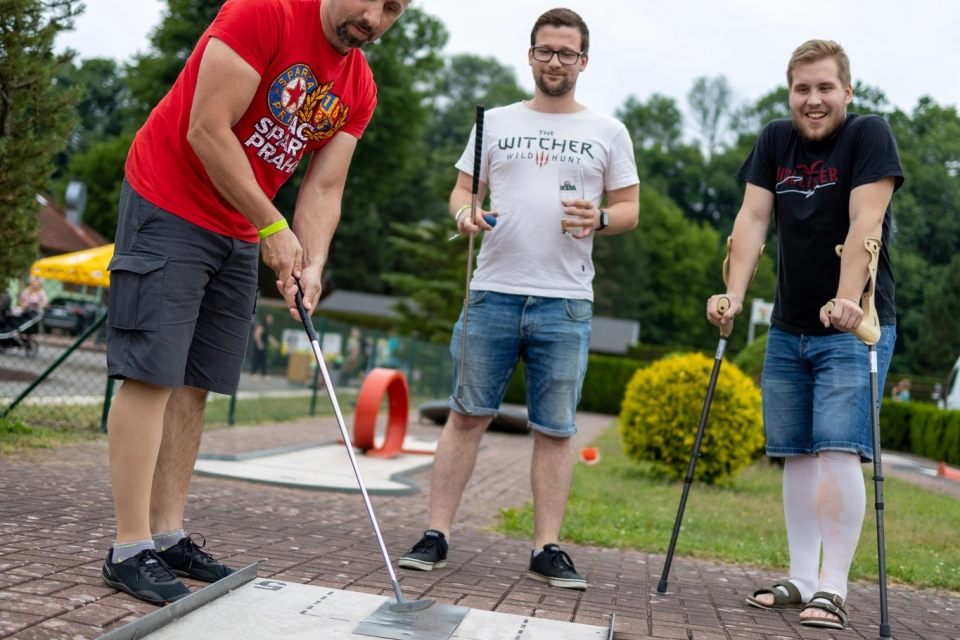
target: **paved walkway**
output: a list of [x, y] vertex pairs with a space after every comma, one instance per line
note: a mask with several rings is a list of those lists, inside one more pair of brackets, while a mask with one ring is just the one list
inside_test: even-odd
[[[602, 626], [616, 613], [615, 640], [635, 640], [649, 637], [682, 640], [761, 640], [785, 638], [877, 638], [878, 598], [876, 585], [855, 584], [850, 593], [852, 628], [841, 633], [817, 631], [800, 626], [795, 612], [786, 615], [744, 608], [743, 596], [783, 576], [772, 572], [678, 557], [673, 561], [669, 594], [655, 593], [664, 558], [644, 552], [565, 545], [592, 586], [585, 592], [569, 592], [524, 578], [530, 543], [489, 532], [500, 508], [521, 505], [530, 499], [528, 471], [533, 438], [489, 432], [458, 516], [448, 568], [428, 573], [399, 571], [404, 591], [412, 598], [426, 597], [473, 608]], [[0, 637], [27, 639], [94, 638], [155, 609], [102, 585], [98, 571], [114, 533], [105, 441], [0, 458]], [[207, 535], [208, 549], [238, 567], [260, 561], [260, 577], [386, 595], [392, 594], [360, 496], [258, 485], [240, 481], [195, 477], [191, 486], [186, 528]], [[895, 639], [960, 640], [960, 596], [895, 588], [888, 595]], [[234, 453], [329, 440], [338, 433], [334, 422], [326, 420], [208, 432], [201, 450], [210, 453]], [[396, 559], [420, 536], [427, 518], [430, 472], [421, 470], [412, 477], [425, 491], [412, 496], [374, 498], [375, 509], [392, 558]], [[609, 416], [581, 415], [576, 446], [582, 446], [613, 420]], [[436, 438], [438, 427], [411, 424], [411, 434]], [[671, 523], [664, 523], [664, 537], [668, 536]]]

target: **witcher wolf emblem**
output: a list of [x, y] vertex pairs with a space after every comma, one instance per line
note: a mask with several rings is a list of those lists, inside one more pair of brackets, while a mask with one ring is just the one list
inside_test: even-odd
[[302, 107], [297, 113], [300, 120], [312, 127], [303, 131], [304, 135], [310, 140], [316, 142], [330, 138], [339, 131], [346, 122], [350, 108], [337, 96], [330, 92], [335, 82], [331, 81], [320, 86], [314, 91], [307, 95]]

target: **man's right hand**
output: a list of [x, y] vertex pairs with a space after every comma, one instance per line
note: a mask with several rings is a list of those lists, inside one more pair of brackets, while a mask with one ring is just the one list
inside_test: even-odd
[[[711, 296], [708, 300], [706, 309], [709, 322], [717, 327], [721, 327], [733, 322], [735, 316], [741, 313], [743, 309], [743, 304], [739, 297], [732, 294], [726, 293]], [[726, 312], [721, 314], [718, 310], [718, 304], [721, 298], [725, 298], [729, 301], [730, 305]]]
[[476, 224], [472, 222], [471, 210], [468, 208], [460, 214], [458, 221], [458, 232], [462, 235], [466, 236], [471, 235], [476, 235], [481, 229], [486, 230], [491, 230], [494, 228], [486, 222], [484, 218], [488, 215], [494, 215], [496, 218], [499, 214], [495, 212], [488, 212], [483, 210], [478, 207], [475, 218]]
[[264, 263], [273, 270], [276, 276], [278, 290], [281, 295], [285, 294], [293, 283], [294, 279], [301, 277], [302, 261], [302, 248], [298, 239], [291, 229], [286, 228], [261, 240], [261, 253]]

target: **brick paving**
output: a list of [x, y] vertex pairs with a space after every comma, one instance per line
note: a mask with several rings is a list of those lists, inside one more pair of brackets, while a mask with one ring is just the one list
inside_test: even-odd
[[[665, 558], [643, 552], [565, 545], [591, 586], [585, 593], [557, 589], [523, 577], [531, 542], [508, 538], [488, 531], [500, 508], [522, 505], [530, 499], [529, 464], [533, 438], [488, 432], [458, 516], [446, 569], [426, 573], [398, 570], [405, 594], [473, 608], [609, 627], [610, 613], [616, 613], [615, 639], [743, 640], [876, 638], [879, 601], [876, 584], [853, 584], [850, 591], [852, 628], [839, 633], [802, 628], [795, 613], [766, 612], [744, 607], [743, 596], [782, 577], [770, 571], [676, 557], [671, 568], [670, 593], [660, 596], [655, 590]], [[30, 640], [93, 638], [153, 611], [154, 607], [108, 589], [100, 581], [99, 570], [114, 533], [106, 442], [98, 441], [46, 451], [32, 451], [0, 459], [0, 637]], [[259, 577], [385, 595], [393, 594], [359, 495], [272, 487], [231, 480], [195, 477], [191, 485], [186, 529], [205, 533], [209, 549], [238, 568], [259, 560]], [[960, 595], [891, 587], [888, 601], [896, 640], [960, 640]], [[338, 434], [334, 421], [320, 420], [207, 432], [201, 450], [210, 453], [232, 453], [331, 440]], [[427, 519], [430, 470], [411, 475], [424, 491], [409, 497], [374, 497], [374, 506], [391, 556], [396, 560], [421, 534]], [[613, 419], [582, 413], [575, 446], [583, 446]], [[437, 426], [410, 424], [412, 435], [437, 438]], [[671, 523], [664, 523], [664, 536], [668, 536]], [[187, 581], [192, 589], [203, 585]]]

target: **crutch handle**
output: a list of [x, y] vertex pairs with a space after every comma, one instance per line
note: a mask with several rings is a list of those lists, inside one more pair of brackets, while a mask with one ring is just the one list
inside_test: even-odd
[[[729, 298], [723, 295], [717, 302], [716, 309], [718, 314], [723, 314], [729, 309], [731, 304]], [[732, 321], [725, 325], [721, 324], [719, 328], [722, 338], [729, 338], [733, 328], [733, 321]]]

